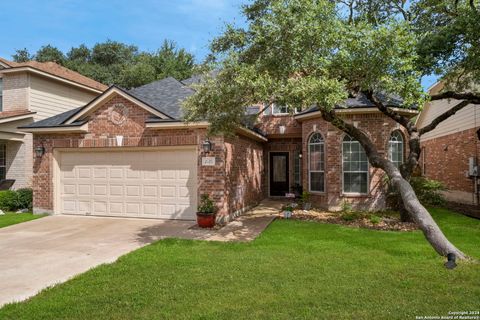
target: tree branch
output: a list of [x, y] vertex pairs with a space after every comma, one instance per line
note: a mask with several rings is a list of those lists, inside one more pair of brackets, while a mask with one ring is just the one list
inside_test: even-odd
[[413, 131], [415, 126], [413, 122], [408, 118], [404, 116], [403, 116], [391, 109], [384, 105], [380, 100], [376, 98], [372, 91], [366, 91], [364, 93], [369, 100], [373, 102], [378, 109], [387, 116], [389, 117], [404, 127], [408, 132], [410, 135]]
[[480, 95], [472, 93], [459, 93], [452, 91], [447, 91], [442, 93], [436, 94], [431, 96], [431, 101], [446, 99], [447, 99], [468, 100], [470, 103], [475, 104], [480, 104]]
[[337, 115], [333, 109], [329, 111], [321, 111], [322, 118], [333, 125], [338, 129], [348, 134], [352, 137], [356, 139], [363, 147], [372, 166], [378, 168], [384, 169], [389, 166], [390, 162], [381, 156], [378, 152], [377, 148], [367, 135], [359, 129], [353, 125], [346, 122]]
[[439, 124], [455, 114], [455, 113], [459, 111], [471, 103], [467, 100], [464, 100], [445, 112], [438, 116], [428, 125], [424, 127], [419, 130], [419, 134], [420, 136], [435, 129]]

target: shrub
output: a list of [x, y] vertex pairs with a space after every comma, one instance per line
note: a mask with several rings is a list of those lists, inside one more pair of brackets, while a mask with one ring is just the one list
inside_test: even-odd
[[29, 188], [21, 188], [16, 191], [17, 195], [18, 203], [18, 209], [27, 209], [31, 210], [32, 209], [33, 199], [33, 190]]
[[303, 191], [301, 197], [301, 202], [304, 204], [309, 202], [311, 194], [307, 191]]
[[445, 186], [442, 182], [430, 179], [423, 177], [414, 177], [410, 179], [410, 183], [415, 191], [420, 202], [426, 205], [437, 206], [441, 206], [445, 204], [445, 197], [439, 192], [447, 190]]
[[27, 209], [31, 210], [32, 207], [33, 195], [32, 189], [27, 188], [23, 188], [15, 191], [13, 190], [8, 190], [0, 191], [0, 209], [4, 211], [15, 211], [19, 209]]
[[201, 200], [199, 205], [198, 206], [198, 213], [206, 214], [210, 214], [212, 215], [216, 213], [216, 208], [214, 203], [212, 199], [210, 198], [208, 194], [204, 194], [201, 196]]
[[373, 224], [377, 224], [381, 222], [381, 217], [372, 214], [371, 216], [370, 214], [370, 222]]
[[356, 212], [343, 212], [342, 217], [343, 220], [346, 221], [352, 221], [356, 220], [360, 218], [360, 214]]
[[[413, 177], [410, 179], [410, 183], [416, 194], [419, 200], [423, 205], [428, 206], [441, 206], [445, 204], [445, 200], [443, 195], [439, 192], [447, 190], [447, 189], [442, 182], [430, 179], [423, 177]], [[400, 209], [399, 204], [401, 200], [399, 193], [393, 187], [389, 182], [387, 177], [387, 201], [388, 205], [394, 209]]]
[[341, 204], [341, 212], [344, 213], [351, 213], [353, 208], [352, 209], [352, 204], [346, 200], [343, 200]]
[[3, 190], [5, 191], [0, 191], [0, 209], [4, 211], [13, 211], [17, 210], [18, 206], [18, 196], [16, 191], [10, 190]]

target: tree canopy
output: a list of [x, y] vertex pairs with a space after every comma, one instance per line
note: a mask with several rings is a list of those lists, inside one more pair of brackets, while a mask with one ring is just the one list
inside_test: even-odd
[[14, 61], [21, 62], [32, 60], [43, 62], [52, 61], [71, 69], [105, 84], [115, 84], [125, 88], [137, 87], [150, 82], [170, 76], [180, 79], [185, 79], [192, 75], [195, 64], [193, 55], [182, 48], [180, 50], [174, 42], [165, 40], [159, 49], [152, 53], [140, 51], [137, 46], [129, 45], [119, 42], [108, 40], [108, 41], [95, 44], [91, 49], [84, 44], [72, 48], [66, 53], [51, 45], [42, 46], [34, 55], [26, 49], [17, 50], [13, 57]]
[[282, 103], [301, 109], [315, 104], [329, 110], [344, 101], [347, 97], [360, 91], [374, 91], [383, 95], [401, 97], [406, 107], [423, 104], [425, 97], [419, 80], [421, 73], [416, 67], [418, 39], [408, 23], [392, 19], [376, 25], [363, 21], [349, 23], [335, 3], [328, 1], [297, 0], [293, 1], [268, 1], [260, 0], [242, 9], [249, 23], [248, 28], [239, 28], [229, 25], [223, 35], [212, 42], [212, 51], [217, 60], [215, 65], [220, 71], [215, 79], [210, 79], [213, 85], [200, 86], [197, 93], [186, 105], [188, 118], [206, 117], [212, 124], [212, 130], [225, 132], [242, 123], [243, 106], [261, 101]]

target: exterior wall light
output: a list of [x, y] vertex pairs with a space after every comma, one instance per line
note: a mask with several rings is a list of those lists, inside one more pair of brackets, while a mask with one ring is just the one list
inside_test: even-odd
[[280, 134], [285, 134], [286, 130], [286, 127], [282, 125], [280, 127], [279, 125], [279, 130]]
[[212, 149], [212, 144], [207, 138], [202, 144], [203, 151], [206, 153], [210, 152]]
[[303, 155], [301, 150], [298, 155], [299, 158], [302, 159]]
[[37, 157], [41, 157], [43, 156], [45, 152], [45, 148], [42, 146], [37, 146], [35, 149], [35, 153]]

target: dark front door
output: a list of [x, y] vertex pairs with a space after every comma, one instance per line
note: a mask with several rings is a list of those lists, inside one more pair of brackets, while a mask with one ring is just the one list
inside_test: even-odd
[[285, 194], [289, 192], [289, 152], [271, 152], [270, 155], [270, 196], [285, 196]]

